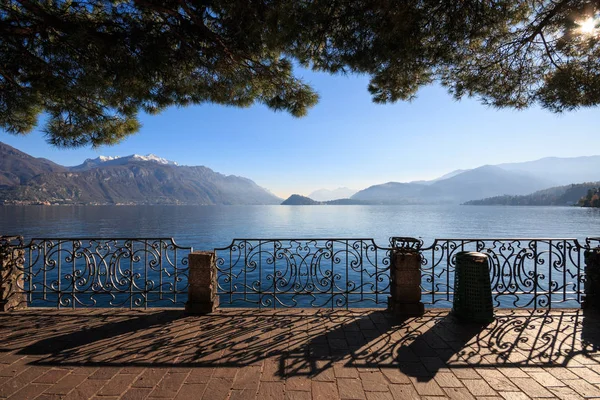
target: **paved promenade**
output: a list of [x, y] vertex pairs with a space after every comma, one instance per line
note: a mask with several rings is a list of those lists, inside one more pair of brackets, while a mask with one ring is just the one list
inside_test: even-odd
[[429, 310], [424, 317], [397, 321], [382, 311], [369, 310], [349, 311], [284, 310], [280, 311], [228, 310], [201, 317], [187, 317], [180, 311], [167, 310], [143, 311], [99, 310], [30, 310], [0, 314], [0, 399], [208, 399], [359, 399], [378, 400], [421, 399], [508, 399], [549, 398], [572, 399], [600, 397], [600, 319], [577, 310], [544, 312], [522, 311], [497, 312], [496, 321], [486, 326], [461, 325], [444, 311]]

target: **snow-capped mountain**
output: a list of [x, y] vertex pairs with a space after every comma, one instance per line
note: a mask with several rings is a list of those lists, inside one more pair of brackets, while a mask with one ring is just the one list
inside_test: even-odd
[[92, 159], [86, 159], [83, 164], [73, 167], [74, 170], [84, 170], [100, 166], [123, 165], [133, 162], [154, 162], [159, 164], [177, 166], [177, 163], [157, 156], [153, 154], [149, 154], [145, 156], [134, 154], [127, 156], [120, 157], [118, 156], [102, 156]]

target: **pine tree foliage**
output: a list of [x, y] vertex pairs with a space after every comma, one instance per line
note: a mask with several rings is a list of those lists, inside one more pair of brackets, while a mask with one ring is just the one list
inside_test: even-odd
[[384, 103], [413, 99], [422, 86], [438, 80], [457, 98], [471, 95], [492, 106], [524, 108], [536, 103], [557, 113], [600, 104], [600, 33], [597, 29], [600, 1], [534, 0], [521, 1], [495, 0], [249, 0], [1, 0], [0, 13], [0, 127], [12, 134], [30, 133], [43, 113], [48, 141], [59, 146], [94, 146], [115, 143], [140, 129], [139, 112], [158, 113], [167, 107], [207, 103], [244, 107], [257, 103], [301, 117], [319, 100], [314, 90], [293, 72], [294, 63], [329, 73], [358, 73], [370, 75], [369, 91], [375, 102]]

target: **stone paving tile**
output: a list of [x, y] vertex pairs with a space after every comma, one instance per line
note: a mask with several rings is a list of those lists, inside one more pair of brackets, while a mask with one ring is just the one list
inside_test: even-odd
[[285, 394], [285, 399], [288, 400], [312, 400], [312, 396], [310, 392], [294, 391], [287, 391], [286, 389]]
[[483, 379], [465, 379], [461, 381], [471, 393], [475, 396], [493, 396], [497, 394], [488, 383]]
[[256, 391], [248, 389], [233, 389], [230, 393], [228, 400], [253, 400], [257, 398], [257, 395]]
[[445, 393], [440, 387], [433, 379], [425, 380], [420, 380], [416, 378], [412, 377], [410, 379], [418, 394], [422, 396], [444, 396]]
[[452, 368], [452, 371], [457, 378], [460, 379], [480, 379], [481, 377], [474, 369], [470, 368]]
[[560, 399], [565, 400], [580, 400], [584, 399], [584, 398], [572, 389], [568, 387], [552, 387], [548, 389], [554, 394], [554, 395]]
[[142, 373], [134, 382], [131, 387], [144, 388], [154, 388], [163, 378], [167, 374], [167, 369], [161, 368], [149, 368]]
[[90, 379], [110, 380], [122, 370], [122, 368], [118, 367], [108, 367], [104, 368], [99, 368], [93, 373], [89, 376], [89, 380]]
[[360, 372], [359, 376], [365, 391], [369, 392], [374, 391], [379, 392], [383, 392], [388, 391], [388, 382], [383, 373], [379, 371], [374, 371], [370, 372]]
[[530, 399], [525, 393], [521, 392], [500, 392], [499, 394], [506, 400], [530, 400]]
[[193, 368], [190, 373], [186, 379], [185, 383], [188, 384], [207, 383], [210, 378], [213, 374], [214, 368], [198, 367], [200, 368]]
[[143, 400], [147, 398], [152, 391], [154, 389], [150, 388], [130, 388], [121, 396], [120, 400]]
[[340, 398], [345, 399], [350, 399], [365, 400], [366, 398], [365, 392], [363, 389], [360, 379], [352, 378], [341, 378], [337, 380], [337, 384]]
[[13, 400], [28, 400], [36, 398], [37, 396], [41, 394], [51, 386], [48, 384], [41, 384], [31, 383], [22, 387], [17, 391], [12, 394], [8, 399]]
[[69, 374], [64, 377], [56, 383], [47, 389], [44, 393], [49, 394], [62, 395], [66, 395], [81, 383], [87, 379], [87, 377], [83, 375], [73, 375]]
[[475, 398], [467, 388], [463, 387], [459, 388], [444, 388], [444, 390], [450, 399], [455, 400], [474, 400]]
[[249, 389], [255, 392], [258, 388], [258, 386], [261, 374], [261, 366], [251, 366], [249, 367], [241, 368], [237, 373], [234, 380], [233, 385], [233, 389]]
[[409, 377], [398, 369], [396, 368], [381, 368], [381, 371], [383, 374], [388, 380], [390, 382], [394, 384], [406, 384], [410, 383], [410, 381]]
[[286, 390], [295, 391], [306, 391], [311, 392], [311, 384], [312, 380], [306, 376], [294, 376], [288, 377], [285, 381], [285, 386]]
[[547, 388], [549, 387], [566, 386], [563, 382], [551, 374], [547, 372], [543, 371], [536, 371], [527, 373], [533, 378], [541, 385]]
[[463, 387], [463, 385], [459, 379], [451, 372], [439, 372], [433, 377], [440, 387], [447, 388], [453, 387], [454, 388]]
[[544, 368], [544, 370], [552, 375], [558, 379], [563, 381], [566, 380], [573, 380], [578, 379], [578, 376], [576, 375], [568, 369], [564, 367], [553, 367], [551, 368]]
[[600, 374], [597, 373], [590, 369], [585, 367], [580, 367], [582, 368], [572, 368], [570, 371], [581, 378], [592, 384], [600, 383]]
[[333, 369], [334, 369], [334, 373], [336, 378], [358, 378], [359, 374], [356, 368], [352, 367], [349, 367], [342, 364], [334, 364]]
[[579, 395], [587, 398], [590, 397], [600, 397], [600, 388], [589, 383], [581, 379], [576, 380], [565, 380], [564, 383], [568, 385], [572, 389]]
[[223, 400], [227, 399], [233, 383], [233, 379], [229, 378], [221, 378], [213, 377], [208, 382], [203, 395], [201, 399], [212, 400]]
[[88, 399], [92, 397], [100, 391], [109, 381], [107, 380], [92, 380], [88, 378], [83, 381], [72, 391], [68, 394], [67, 399]]
[[177, 373], [167, 372], [163, 378], [149, 395], [150, 398], [173, 398], [176, 396], [187, 377], [188, 373]]
[[531, 378], [511, 378], [511, 382], [515, 384], [519, 389], [527, 395], [534, 398], [537, 397], [553, 397], [552, 393], [539, 384], [538, 382]]
[[140, 374], [119, 374], [115, 376], [108, 382], [96, 393], [100, 396], [119, 396], [123, 394], [130, 387]]
[[367, 400], [394, 400], [393, 396], [392, 396], [391, 392], [366, 392], [366, 396]]
[[393, 399], [396, 400], [413, 399], [417, 400], [421, 398], [419, 394], [415, 388], [412, 384], [393, 384], [389, 386]]
[[282, 382], [261, 382], [257, 396], [257, 399], [262, 400], [281, 400], [284, 396], [285, 384]]
[[519, 389], [503, 374], [498, 370], [496, 369], [485, 369], [481, 368], [476, 370], [484, 379], [491, 388], [497, 391], [519, 391]]
[[328, 382], [312, 381], [311, 385], [312, 399], [315, 400], [324, 400], [335, 399], [339, 398], [339, 394], [336, 383]]

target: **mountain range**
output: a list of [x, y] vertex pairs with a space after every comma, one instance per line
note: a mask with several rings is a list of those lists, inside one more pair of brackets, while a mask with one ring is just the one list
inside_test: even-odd
[[529, 162], [487, 165], [472, 169], [455, 171], [432, 181], [419, 181], [406, 183], [392, 182], [372, 186], [354, 194], [351, 199], [377, 204], [434, 204], [438, 203], [461, 204], [468, 201], [506, 195], [514, 196], [531, 194], [536, 191], [556, 186], [600, 180], [600, 156], [591, 156], [587, 157], [563, 158], [551, 157]]
[[152, 155], [145, 156], [133, 155], [125, 157], [102, 157], [86, 160], [83, 164], [73, 167], [64, 167], [42, 158], [35, 158], [0, 142], [0, 203], [17, 204], [196, 204], [201, 205], [224, 204], [280, 204], [282, 200], [249, 179], [237, 176], [220, 174], [204, 166], [179, 166], [174, 163]]
[[[0, 142], [0, 204], [206, 204], [281, 204], [282, 200], [250, 179], [238, 176], [221, 174], [203, 166], [180, 166], [173, 162], [154, 155], [117, 157], [100, 157], [84, 161], [81, 165], [65, 167], [43, 158], [36, 158]], [[453, 171], [430, 181], [390, 182], [371, 186], [357, 192], [347, 188], [314, 191], [309, 197], [295, 197], [285, 204], [460, 204], [474, 200], [494, 198], [500, 196], [521, 196], [545, 189], [550, 190], [558, 203], [572, 201], [571, 196], [581, 188], [570, 190], [565, 198], [559, 193], [561, 189], [553, 191], [549, 189], [557, 186], [600, 181], [600, 156], [564, 158], [551, 157], [533, 161], [482, 166], [474, 169]]]

